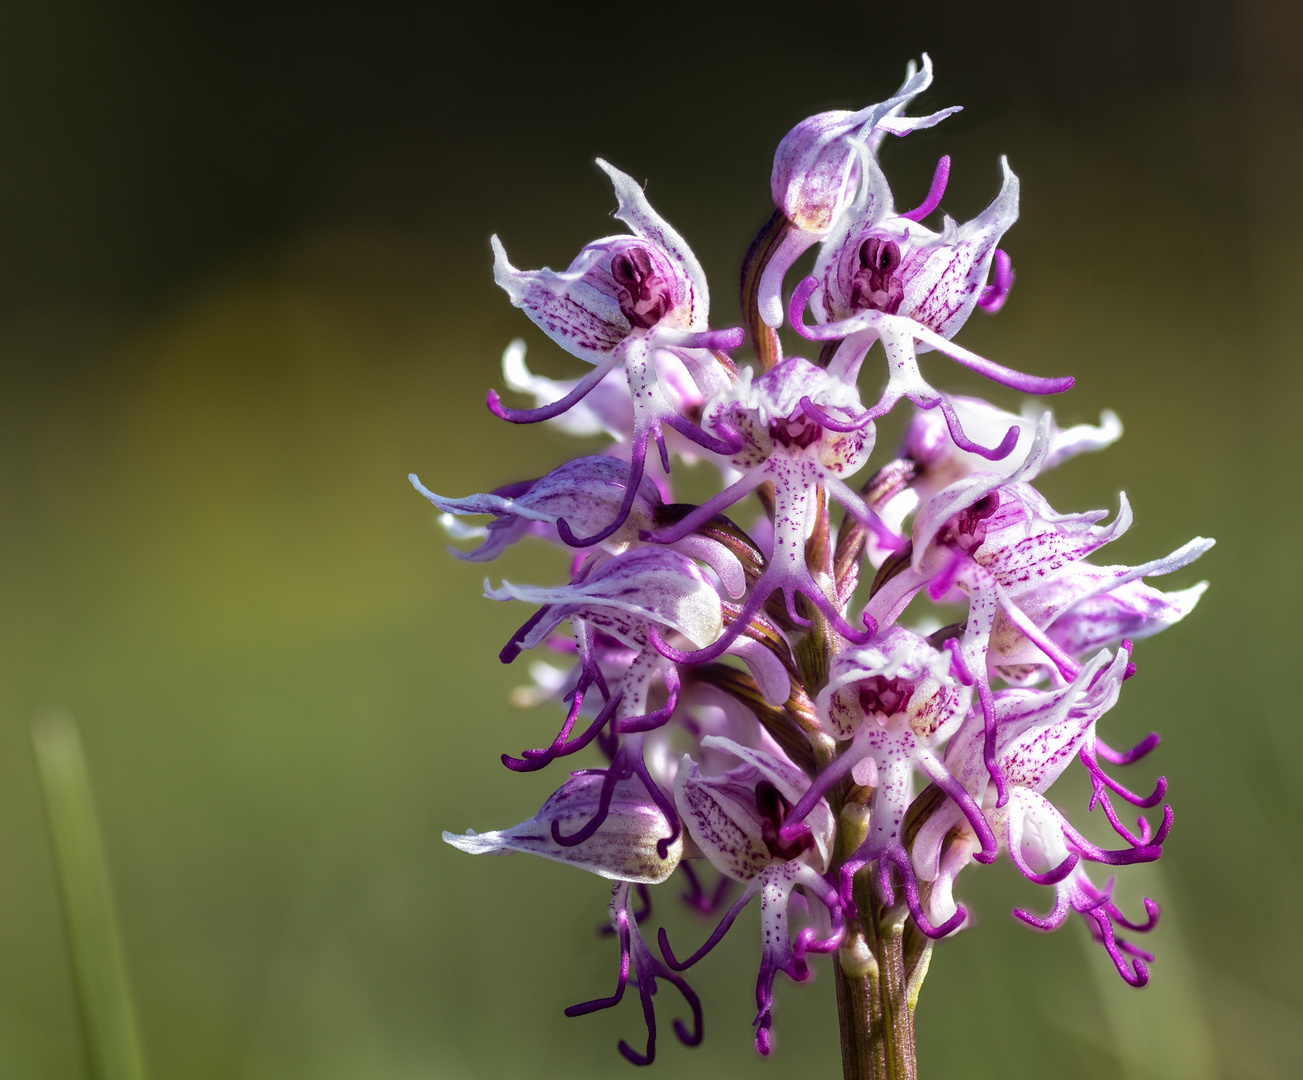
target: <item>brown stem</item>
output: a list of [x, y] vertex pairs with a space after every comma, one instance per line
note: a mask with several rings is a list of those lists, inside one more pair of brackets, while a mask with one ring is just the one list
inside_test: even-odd
[[791, 227], [781, 210], [776, 210], [771, 218], [755, 236], [743, 262], [740, 286], [742, 314], [757, 357], [764, 370], [770, 370], [782, 360], [782, 349], [776, 332], [765, 324], [760, 317], [758, 305], [759, 282], [766, 266]]
[[[847, 514], [839, 530], [832, 568], [839, 603], [848, 603], [857, 586], [868, 533], [866, 525]], [[878, 470], [860, 489], [870, 509], [875, 510], [903, 488], [915, 476], [916, 464], [909, 459], [896, 459]]]

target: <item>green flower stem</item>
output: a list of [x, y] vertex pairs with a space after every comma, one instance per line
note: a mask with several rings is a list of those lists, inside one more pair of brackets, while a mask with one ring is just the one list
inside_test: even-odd
[[[834, 961], [844, 1080], [918, 1080], [913, 1014], [930, 959], [932, 942], [914, 929], [903, 903], [887, 909], [878, 900], [867, 868], [856, 875], [853, 885], [856, 918], [848, 921], [845, 940]], [[837, 865], [838, 870], [864, 840], [868, 825], [867, 790], [853, 786], [847, 779], [830, 793], [839, 816]]]

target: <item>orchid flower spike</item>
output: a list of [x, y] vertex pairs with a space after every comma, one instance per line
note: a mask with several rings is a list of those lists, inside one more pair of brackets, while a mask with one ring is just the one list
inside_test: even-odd
[[[501, 760], [512, 773], [537, 772], [562, 759], [577, 766], [530, 819], [505, 829], [443, 837], [471, 854], [530, 853], [610, 880], [609, 930], [619, 949], [615, 991], [565, 1010], [572, 1017], [616, 1006], [636, 986], [647, 1036], [618, 1050], [637, 1066], [654, 1062], [667, 984], [683, 1001], [672, 1030], [687, 1047], [702, 1041], [702, 1005], [683, 974], [712, 952], [751, 901], [760, 900], [754, 1046], [771, 1053], [777, 975], [807, 982], [819, 955], [833, 953], [848, 1075], [890, 1058], [913, 1076], [913, 1008], [936, 943], [970, 924], [957, 879], [966, 867], [1008, 860], [1028, 882], [1051, 889], [1043, 913], [1019, 907], [1014, 916], [1044, 931], [1077, 913], [1128, 984], [1145, 985], [1154, 956], [1127, 938], [1154, 927], [1158, 905], [1124, 914], [1112, 880], [1092, 881], [1087, 864], [1120, 867], [1159, 859], [1174, 822], [1166, 776], [1132, 785], [1120, 774], [1159, 746], [1158, 733], [1115, 747], [1100, 730], [1135, 668], [1135, 643], [1184, 619], [1201, 599], [1203, 582], [1160, 592], [1149, 579], [1180, 572], [1213, 545], [1200, 537], [1143, 564], [1099, 564], [1099, 552], [1133, 524], [1126, 495], [1110, 510], [1058, 511], [1037, 488], [1042, 473], [1075, 455], [1105, 449], [1122, 434], [1117, 416], [1064, 428], [1030, 402], [1017, 414], [976, 398], [949, 395], [922, 378], [917, 354], [932, 349], [1004, 386], [1034, 395], [1066, 391], [1072, 379], [1029, 377], [953, 343], [974, 309], [997, 312], [1010, 294], [1013, 267], [999, 245], [1019, 214], [1020, 181], [1004, 162], [1001, 189], [984, 212], [961, 224], [941, 212], [951, 160], [943, 156], [923, 201], [901, 212], [877, 159], [883, 140], [936, 124], [956, 110], [902, 115], [933, 79], [926, 54], [891, 99], [861, 110], [818, 113], [795, 126], [777, 148], [770, 182], [776, 209], [743, 258], [741, 302], [755, 363], [734, 362], [742, 331], [710, 329], [705, 274], [685, 242], [649, 205], [639, 184], [605, 163], [627, 232], [590, 243], [565, 271], [515, 269], [494, 237], [495, 279], [535, 325], [592, 369], [578, 380], [552, 380], [529, 371], [519, 340], [503, 354], [504, 383], [536, 406], [515, 410], [488, 396], [497, 416], [611, 442], [486, 493], [448, 498], [411, 478], [470, 562], [490, 562], [531, 537], [566, 553], [552, 585], [485, 584], [489, 599], [529, 603], [534, 610], [499, 653], [504, 664], [535, 648], [563, 658], [553, 665], [531, 657], [530, 680], [511, 700], [557, 711], [551, 739]], [[651, 939], [652, 889], [671, 882], [678, 899], [716, 923], [693, 953], [676, 952], [664, 927]], [[1117, 839], [1098, 844], [1050, 796], [1051, 785], [1074, 766], [1084, 771], [1086, 813], [1097, 811]], [[874, 463], [879, 421], [906, 398], [911, 412], [899, 454]], [[887, 356], [886, 388], [866, 406], [857, 376], [876, 341]], [[777, 330], [786, 314], [819, 355], [784, 358]], [[783, 309], [783, 279], [799, 254], [818, 244], [814, 266]], [[671, 454], [715, 468], [670, 474]]]

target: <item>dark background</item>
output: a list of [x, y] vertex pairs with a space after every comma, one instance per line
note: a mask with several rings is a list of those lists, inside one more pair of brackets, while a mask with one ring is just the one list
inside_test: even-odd
[[[566, 1021], [561, 1007], [610, 990], [615, 946], [594, 936], [607, 896], [600, 880], [537, 860], [473, 860], [441, 844], [438, 830], [500, 827], [530, 815], [558, 778], [507, 776], [495, 757], [536, 742], [554, 720], [506, 705], [525, 672], [499, 668], [495, 651], [524, 613], [478, 600], [481, 570], [454, 563], [406, 472], [455, 495], [541, 472], [574, 452], [556, 435], [496, 424], [480, 405], [507, 340], [523, 333], [540, 370], [576, 372], [492, 286], [487, 235], [500, 232], [517, 266], [565, 265], [580, 245], [608, 231], [613, 198], [591, 159], [598, 154], [648, 182], [650, 199], [690, 240], [712, 277], [716, 326], [733, 324], [739, 256], [769, 212], [769, 160], [781, 134], [811, 111], [880, 101], [924, 49], [938, 73], [919, 109], [964, 104], [962, 115], [886, 148], [884, 162], [902, 203], [918, 202], [941, 152], [955, 158], [946, 209], [963, 220], [995, 194], [1001, 152], [1023, 178], [1022, 220], [1006, 239], [1020, 278], [1004, 313], [971, 321], [960, 341], [1016, 369], [1079, 377], [1056, 411], [1071, 423], [1116, 407], [1128, 428], [1122, 444], [1051, 477], [1046, 492], [1062, 510], [1111, 505], [1125, 485], [1137, 519], [1113, 557], [1139, 563], [1204, 533], [1220, 546], [1170, 585], [1214, 582], [1189, 622], [1138, 648], [1139, 673], [1105, 727], [1115, 745], [1157, 727], [1166, 738], [1151, 767], [1168, 774], [1178, 822], [1161, 865], [1124, 874], [1123, 898], [1151, 891], [1165, 904], [1151, 986], [1137, 993], [1119, 983], [1078, 924], [1046, 937], [1014, 924], [1009, 907], [1045, 902], [1003, 863], [960, 880], [981, 925], [938, 947], [917, 1014], [926, 1077], [1270, 1078], [1303, 1074], [1296, 662], [1300, 369], [1296, 330], [1303, 238], [1303, 19], [1288, 0], [733, 7], [613, 4], [603, 7], [469, 5], [48, 3], [0, 12], [0, 1009], [0, 1073], [65, 1079], [85, 1073], [65, 943], [27, 732], [33, 715], [62, 704], [80, 719], [109, 849], [151, 1069], [159, 1078], [628, 1076], [613, 1044], [642, 1026], [632, 999], [614, 1014]], [[695, 979], [707, 1007], [706, 1045], [686, 1052], [665, 1034], [660, 1076], [838, 1075], [832, 980], [779, 988], [774, 1059], [761, 1064], [749, 1047], [757, 931], [751, 914]], [[521, 551], [491, 575], [556, 581], [560, 557]], [[1055, 798], [1081, 820], [1086, 792], [1065, 781]], [[671, 914], [674, 940], [697, 939], [706, 928]], [[938, 385], [977, 387], [933, 362]]]

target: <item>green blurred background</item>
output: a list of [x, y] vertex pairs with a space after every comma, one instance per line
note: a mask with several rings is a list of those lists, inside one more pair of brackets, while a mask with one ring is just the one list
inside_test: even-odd
[[[1116, 407], [1128, 428], [1121, 445], [1053, 475], [1047, 493], [1064, 510], [1110, 505], [1125, 485], [1137, 519], [1115, 556], [1142, 562], [1203, 533], [1220, 546], [1170, 584], [1214, 581], [1190, 622], [1139, 647], [1140, 672], [1104, 728], [1116, 745], [1158, 727], [1165, 743], [1138, 774], [1167, 773], [1178, 821], [1161, 865], [1124, 874], [1123, 897], [1157, 894], [1165, 910], [1149, 989], [1125, 988], [1077, 924], [1042, 937], [1009, 918], [1014, 903], [1044, 903], [1007, 865], [970, 870], [961, 887], [981, 925], [938, 948], [917, 1016], [925, 1077], [1271, 1078], [1303, 1075], [1297, 680], [1300, 354], [1295, 323], [1303, 290], [1303, 90], [1300, 5], [1284, 0], [734, 7], [415, 5], [54, 1], [4, 6], [0, 38], [0, 1075], [58, 1080], [86, 1075], [69, 960], [28, 731], [34, 715], [61, 705], [79, 718], [105, 834], [151, 1071], [156, 1078], [518, 1078], [631, 1076], [614, 1042], [641, 1039], [637, 1007], [566, 1021], [562, 1006], [610, 991], [615, 944], [595, 936], [608, 893], [600, 880], [535, 859], [474, 860], [441, 844], [439, 830], [505, 826], [531, 814], [558, 776], [510, 777], [496, 761], [554, 731], [554, 715], [514, 713], [505, 698], [526, 673], [499, 667], [495, 652], [526, 612], [478, 600], [483, 569], [456, 563], [406, 472], [455, 495], [542, 472], [574, 452], [557, 435], [495, 423], [481, 405], [507, 340], [522, 333], [540, 370], [576, 372], [492, 286], [487, 236], [499, 231], [518, 266], [565, 265], [580, 245], [609, 230], [612, 195], [590, 160], [598, 153], [650, 183], [652, 202], [689, 237], [715, 283], [715, 325], [736, 320], [735, 271], [751, 235], [767, 216], [769, 156], [787, 127], [817, 109], [878, 101], [925, 48], [939, 73], [923, 107], [965, 104], [962, 115], [888, 147], [884, 161], [904, 204], [923, 193], [937, 155], [955, 157], [947, 210], [970, 217], [995, 193], [1001, 152], [1023, 178], [1023, 218], [1007, 240], [1020, 280], [999, 318], [974, 317], [960, 340], [1011, 367], [1080, 380], [1055, 409], [1070, 422]], [[779, 987], [774, 1058], [760, 1062], [749, 1046], [757, 936], [752, 912], [694, 979], [708, 1009], [705, 1046], [685, 1051], [667, 1032], [677, 1001], [664, 991], [661, 1077], [839, 1076], [832, 979]], [[558, 581], [557, 555], [522, 550], [491, 574]], [[674, 940], [697, 941], [707, 928], [671, 911]], [[1065, 782], [1058, 800], [1082, 817], [1085, 789]], [[978, 388], [932, 362], [940, 386]]]

